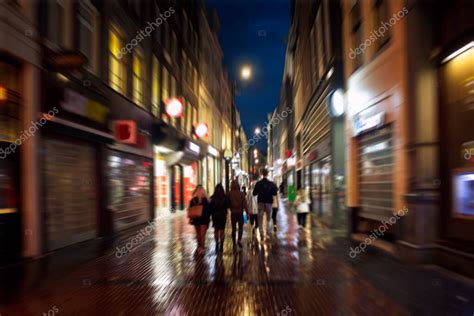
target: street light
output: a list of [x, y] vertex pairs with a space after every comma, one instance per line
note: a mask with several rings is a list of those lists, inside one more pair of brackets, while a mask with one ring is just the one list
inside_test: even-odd
[[258, 133], [259, 135], [261, 131], [259, 127], [257, 127], [254, 132], [254, 133], [258, 135]]
[[241, 70], [241, 75], [242, 79], [246, 80], [250, 79], [251, 75], [252, 75], [252, 71], [250, 67], [248, 66], [243, 66]]

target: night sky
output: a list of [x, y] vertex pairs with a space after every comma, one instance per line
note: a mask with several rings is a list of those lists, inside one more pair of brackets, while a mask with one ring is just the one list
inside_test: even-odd
[[[252, 137], [255, 127], [262, 126], [266, 119], [268, 113], [273, 111], [279, 102], [279, 94], [283, 73], [286, 42], [290, 21], [290, 0], [207, 0], [208, 7], [217, 9], [221, 21], [220, 40], [224, 53], [224, 61], [231, 77], [237, 79], [238, 92], [236, 102], [241, 114], [241, 119], [248, 138]], [[253, 77], [247, 82], [240, 80], [240, 66], [246, 63], [252, 67]], [[266, 150], [266, 143], [263, 138], [257, 145], [261, 149]]]

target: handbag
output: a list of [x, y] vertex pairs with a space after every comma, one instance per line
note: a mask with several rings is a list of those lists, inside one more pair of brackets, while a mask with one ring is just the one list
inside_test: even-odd
[[187, 211], [187, 216], [190, 218], [197, 218], [202, 216], [203, 208], [203, 206], [201, 205], [194, 205], [196, 206], [189, 207]]

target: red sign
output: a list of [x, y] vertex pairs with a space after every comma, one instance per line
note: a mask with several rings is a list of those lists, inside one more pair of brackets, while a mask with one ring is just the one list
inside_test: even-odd
[[292, 151], [291, 150], [287, 150], [285, 153], [285, 156], [286, 158], [290, 158], [292, 155]]
[[194, 128], [195, 135], [200, 138], [207, 137], [208, 135], [208, 125], [205, 123], [197, 123]]
[[180, 118], [182, 117], [183, 109], [183, 102], [181, 98], [173, 98], [169, 99], [165, 100], [166, 109], [166, 113], [169, 117], [176, 118]]
[[136, 122], [131, 120], [120, 120], [115, 122], [114, 128], [115, 140], [118, 142], [126, 144], [137, 144], [137, 131]]

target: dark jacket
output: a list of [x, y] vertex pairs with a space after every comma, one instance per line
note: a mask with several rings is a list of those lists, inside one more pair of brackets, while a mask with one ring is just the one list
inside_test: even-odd
[[202, 217], [192, 218], [190, 222], [193, 225], [198, 225], [196, 226], [203, 225], [209, 225], [211, 213], [211, 206], [208, 200], [204, 198], [200, 204], [197, 197], [194, 197], [190, 202], [189, 206], [191, 207], [193, 206], [200, 205], [204, 206], [203, 207]]
[[229, 207], [230, 208], [232, 213], [243, 212], [243, 210], [248, 211], [248, 207], [246, 198], [244, 193], [240, 191], [240, 189], [239, 185], [237, 181], [233, 180], [231, 184], [231, 191], [228, 193]]
[[227, 217], [227, 213], [229, 206], [229, 202], [228, 198], [225, 194], [223, 197], [217, 197], [215, 196], [211, 197], [211, 210], [213, 225], [216, 229], [220, 230], [221, 229], [225, 229], [226, 221]]
[[271, 181], [270, 181], [266, 178], [264, 178], [257, 182], [253, 191], [253, 196], [258, 196], [257, 201], [259, 203], [263, 203], [272, 204], [273, 202], [273, 196], [277, 196], [277, 188], [275, 184]]

